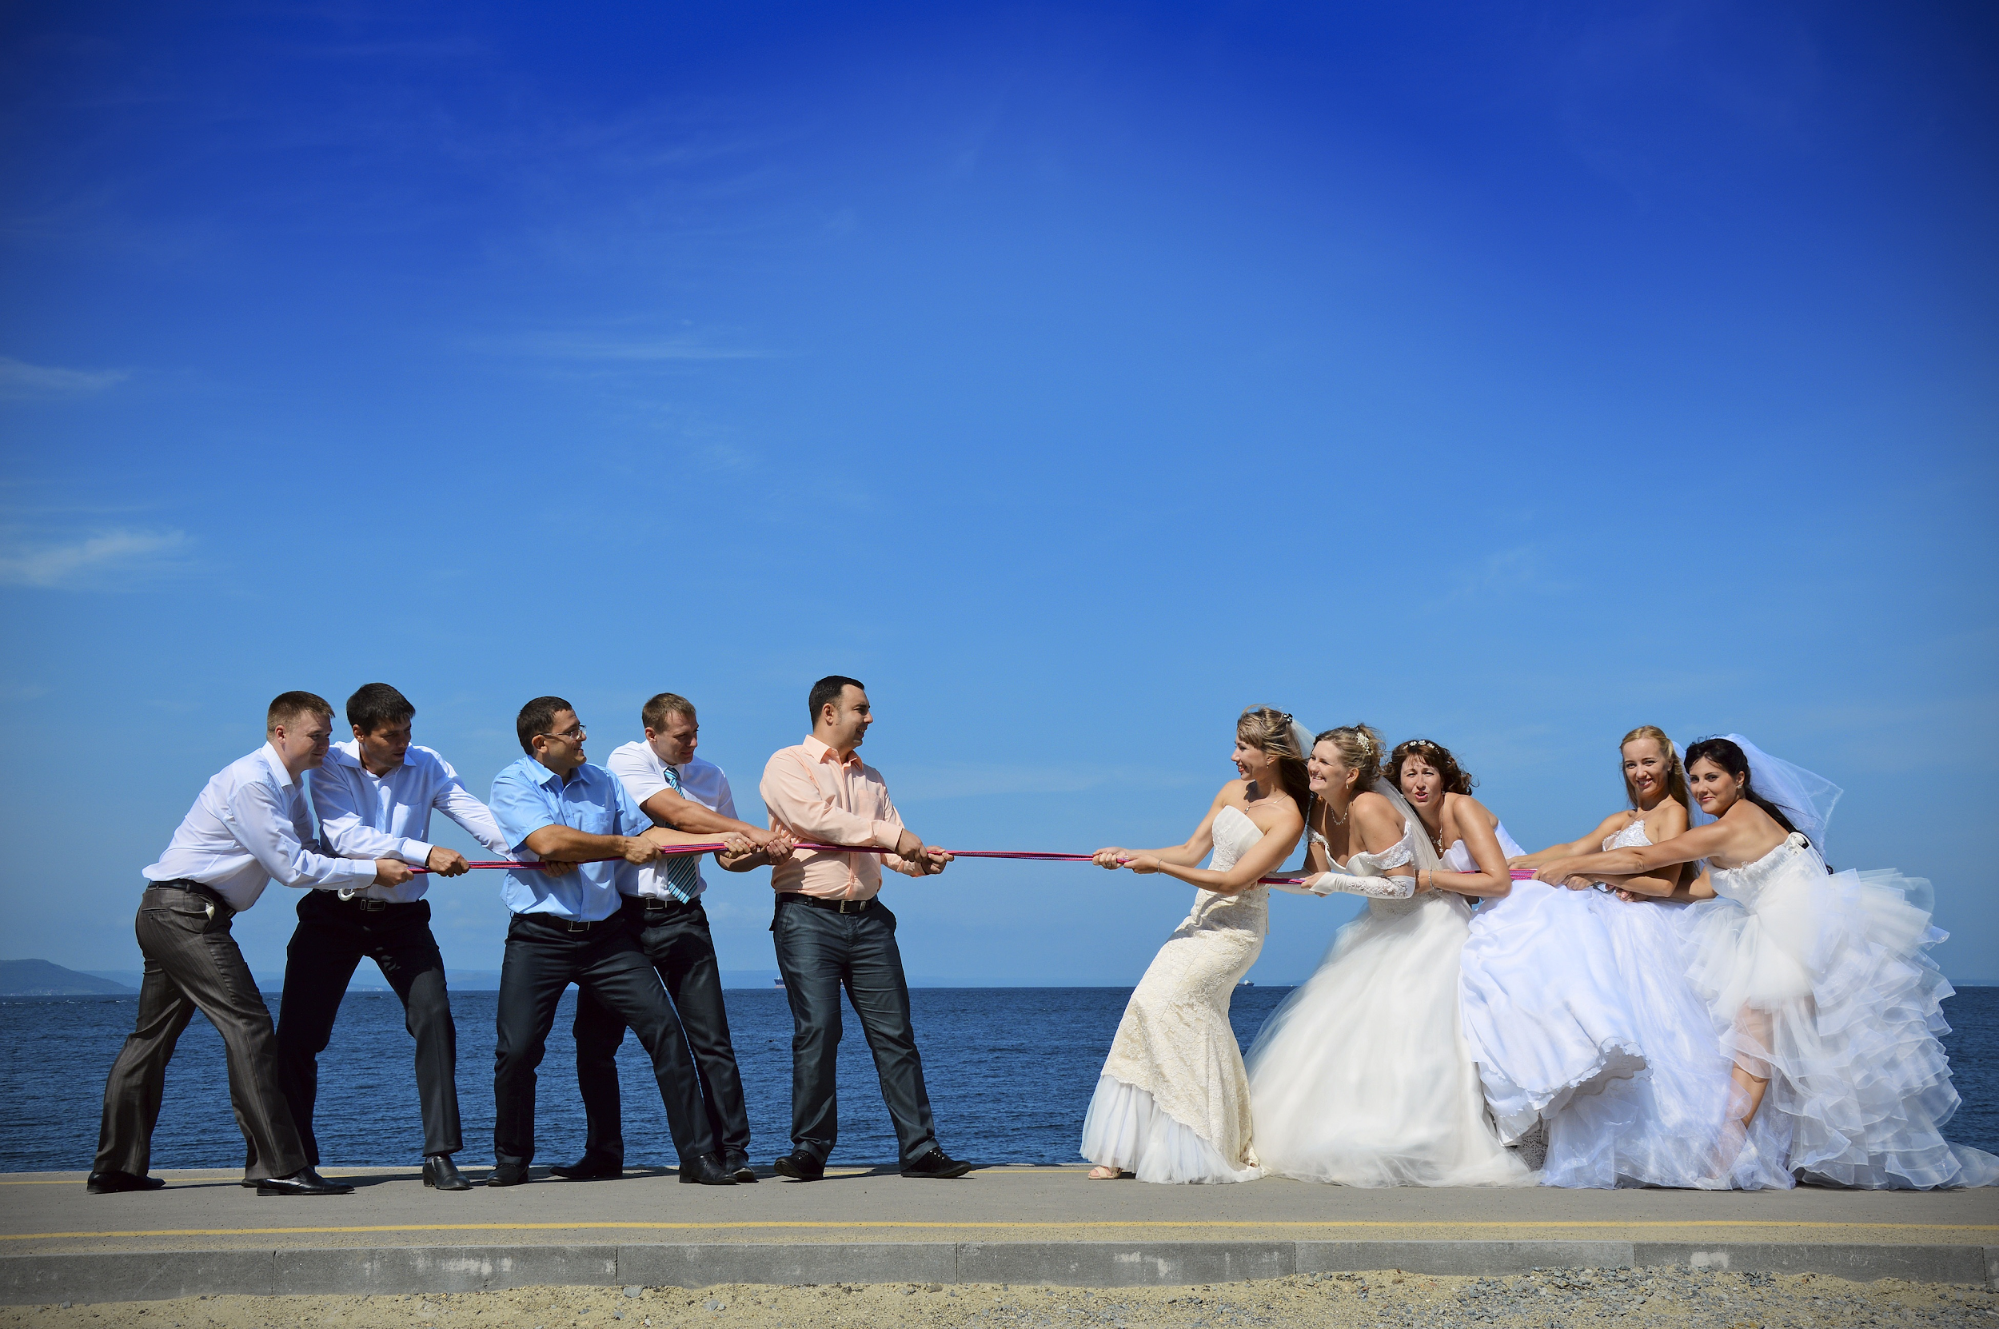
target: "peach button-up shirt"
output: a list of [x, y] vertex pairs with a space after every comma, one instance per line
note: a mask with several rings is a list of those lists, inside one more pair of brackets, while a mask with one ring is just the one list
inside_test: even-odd
[[[829, 844], [870, 845], [892, 850], [905, 829], [880, 773], [851, 753], [843, 762], [834, 749], [810, 735], [799, 745], [779, 750], [769, 759], [759, 787], [773, 829], [785, 828], [795, 839]], [[773, 889], [831, 899], [867, 900], [880, 890], [882, 860], [897, 869], [903, 861], [892, 854], [798, 851], [771, 871]]]

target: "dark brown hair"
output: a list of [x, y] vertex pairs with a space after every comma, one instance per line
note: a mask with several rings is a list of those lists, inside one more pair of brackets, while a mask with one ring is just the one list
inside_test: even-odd
[[1386, 777], [1400, 789], [1402, 766], [1409, 757], [1416, 756], [1442, 774], [1446, 792], [1469, 795], [1476, 784], [1476, 780], [1462, 768], [1449, 750], [1427, 739], [1412, 739], [1399, 744], [1393, 749], [1385, 773]]

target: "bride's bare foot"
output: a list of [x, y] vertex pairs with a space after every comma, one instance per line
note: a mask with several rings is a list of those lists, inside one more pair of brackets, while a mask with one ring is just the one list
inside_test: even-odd
[[1119, 1168], [1106, 1165], [1100, 1165], [1093, 1168], [1088, 1174], [1088, 1179], [1101, 1180], [1118, 1179], [1122, 1174]]

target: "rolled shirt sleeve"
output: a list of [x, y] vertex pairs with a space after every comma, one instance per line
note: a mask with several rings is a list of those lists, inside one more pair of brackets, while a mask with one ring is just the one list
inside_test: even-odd
[[526, 847], [527, 838], [544, 827], [563, 824], [541, 785], [523, 776], [518, 763], [501, 771], [495, 778], [491, 791], [490, 812], [511, 857], [533, 857]]
[[608, 782], [613, 790], [617, 805], [621, 834], [630, 837], [636, 837], [653, 828], [654, 824], [627, 787], [624, 779], [614, 773]]

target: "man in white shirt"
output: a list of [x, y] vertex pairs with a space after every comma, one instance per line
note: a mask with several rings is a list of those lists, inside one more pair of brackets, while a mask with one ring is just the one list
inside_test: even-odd
[[274, 699], [267, 712], [267, 743], [211, 778], [157, 863], [147, 867], [135, 931], [145, 962], [135, 1030], [126, 1040], [106, 1082], [98, 1152], [86, 1188], [94, 1194], [156, 1189], [165, 1181], [148, 1176], [151, 1137], [160, 1109], [166, 1068], [180, 1034], [198, 1008], [224, 1039], [232, 1107], [249, 1149], [244, 1177], [262, 1195], [345, 1194], [353, 1187], [324, 1180], [311, 1167], [279, 1084], [276, 1042], [267, 1008], [230, 932], [234, 914], [250, 909], [273, 878], [289, 887], [331, 891], [400, 884], [412, 875], [405, 863], [389, 858], [360, 861], [323, 854], [299, 782], [326, 757], [332, 731], [332, 709], [322, 698], [308, 692], [287, 692]]
[[[415, 1040], [415, 1065], [424, 1131], [424, 1185], [453, 1192], [472, 1189], [451, 1160], [462, 1144], [455, 1074], [455, 1034], [443, 961], [430, 927], [429, 875], [417, 875], [398, 885], [373, 885], [357, 892], [311, 892], [298, 902], [298, 927], [290, 943], [277, 1033], [281, 1084], [311, 1165], [321, 1161], [313, 1126], [317, 1084], [317, 1055], [325, 1050], [344, 994], [361, 959], [372, 959], [406, 1008], [406, 1027]], [[432, 810], [444, 813], [497, 858], [512, 858], [504, 836], [486, 806], [464, 788], [452, 767], [433, 750], [411, 744], [414, 705], [387, 683], [370, 683], [355, 691], [345, 705], [354, 740], [331, 745], [325, 761], [308, 779], [324, 842], [333, 853], [352, 859], [391, 858], [445, 877], [467, 872], [467, 861], [457, 851], [427, 842]]]
[[[633, 891], [622, 902], [624, 914], [672, 998], [693, 1055], [707, 1117], [727, 1170], [739, 1183], [758, 1180], [748, 1161], [749, 1127], [740, 1076], [733, 1052], [714, 946], [701, 897], [706, 887], [698, 855], [664, 856], [630, 876]], [[784, 859], [790, 847], [778, 834], [738, 819], [727, 777], [719, 767], [695, 756], [699, 722], [691, 701], [672, 693], [660, 693], [642, 707], [643, 741], [628, 742], [613, 752], [606, 765], [656, 825], [698, 834], [743, 836], [758, 847], [760, 853], [722, 866], [738, 872]], [[615, 1056], [626, 1029], [618, 1015], [586, 993], [579, 996], [573, 1028], [577, 1051], [577, 1076], [587, 1118], [586, 1149], [577, 1164], [552, 1168], [556, 1174], [573, 1178], [618, 1176], [623, 1166], [624, 1151]]]

